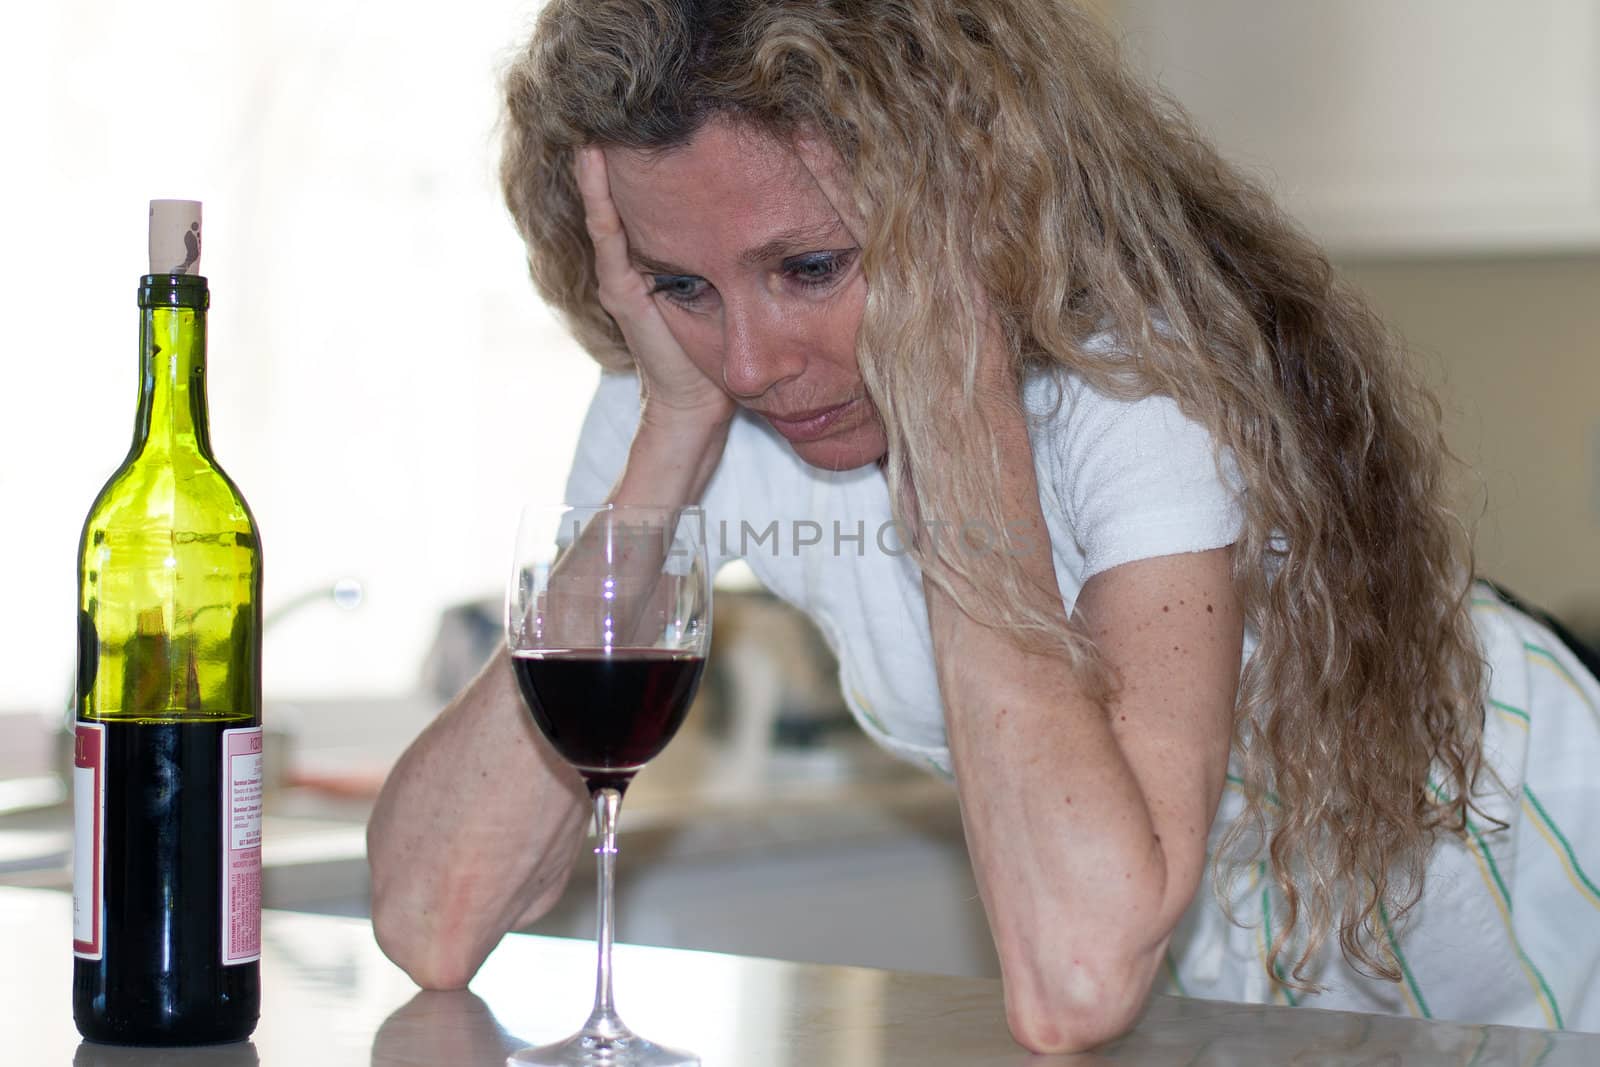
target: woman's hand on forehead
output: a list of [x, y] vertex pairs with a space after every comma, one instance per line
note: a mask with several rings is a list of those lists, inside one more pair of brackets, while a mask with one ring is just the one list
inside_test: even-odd
[[734, 403], [724, 390], [695, 365], [666, 324], [644, 280], [631, 261], [627, 234], [612, 198], [606, 159], [602, 149], [585, 145], [574, 154], [573, 173], [583, 201], [586, 228], [593, 246], [598, 299], [603, 309], [615, 320], [639, 371], [645, 402], [645, 420], [687, 420], [698, 425], [726, 424], [734, 413]]

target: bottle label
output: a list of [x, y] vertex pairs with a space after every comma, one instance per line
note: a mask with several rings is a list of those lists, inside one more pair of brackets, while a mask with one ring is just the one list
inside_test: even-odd
[[260, 958], [262, 796], [263, 792], [263, 735], [260, 727], [223, 730], [222, 759], [223, 850], [222, 885], [222, 964], [229, 965], [251, 962]]
[[79, 722], [76, 726], [73, 780], [74, 830], [73, 897], [73, 946], [76, 957], [92, 960], [101, 960], [103, 952], [103, 881], [102, 872], [105, 811], [104, 726]]

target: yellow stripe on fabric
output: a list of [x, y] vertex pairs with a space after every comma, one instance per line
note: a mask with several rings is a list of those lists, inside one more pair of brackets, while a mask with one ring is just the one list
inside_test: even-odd
[[[1565, 1029], [1556, 998], [1539, 970], [1520, 945], [1512, 919], [1512, 905], [1511, 898], [1487, 845], [1470, 817], [1466, 822], [1469, 833], [1477, 847], [1467, 849], [1478, 867], [1504, 922], [1510, 943], [1523, 967], [1551, 1029]], [[1446, 795], [1437, 783], [1430, 782], [1430, 787], [1438, 799], [1444, 800]]]
[[[1292, 993], [1282, 982], [1281, 970], [1269, 964], [1269, 951], [1272, 937], [1271, 930], [1269, 891], [1266, 881], [1266, 863], [1258, 860], [1252, 886], [1249, 891], [1253, 891], [1257, 886], [1261, 886], [1262, 922], [1258, 939], [1258, 951], [1263, 970], [1267, 973], [1271, 987], [1271, 995], [1275, 999], [1280, 995], [1289, 1006], [1299, 1006]], [[1243, 794], [1244, 790], [1242, 779], [1229, 773], [1225, 778], [1226, 787]], [[1266, 797], [1270, 805], [1276, 806], [1278, 802], [1276, 796], [1269, 792]]]
[[1402, 987], [1413, 1015], [1431, 1019], [1432, 1015], [1429, 1009], [1406, 959], [1400, 948], [1385, 907], [1380, 900], [1379, 907], [1379, 915], [1391, 949], [1401, 969], [1404, 981]]
[[1494, 708], [1525, 729], [1530, 725], [1531, 719], [1527, 712], [1490, 697], [1487, 702]]
[[[1406, 987], [1404, 991], [1413, 1015], [1424, 1018], [1433, 1018], [1429, 1010], [1390, 925], [1386, 912], [1380, 903], [1380, 915], [1391, 947], [1402, 970]], [[1243, 793], [1243, 781], [1238, 777], [1229, 773], [1226, 777], [1226, 786]], [[1277, 797], [1269, 792], [1266, 797], [1270, 805], [1277, 806]], [[1265, 878], [1265, 862], [1258, 864], [1258, 877]], [[1265, 896], [1264, 890], [1264, 918], [1266, 913]], [[1270, 926], [1268, 926], [1268, 939], [1270, 943]]]
[[[1549, 993], [1544, 981], [1521, 948], [1512, 927], [1511, 914], [1505, 903], [1498, 894], [1491, 892], [1491, 896], [1494, 900], [1506, 925], [1511, 943], [1530, 983], [1547, 1021], [1553, 1029], [1562, 1028], [1559, 1018], [1553, 1010], [1553, 998]], [[1485, 858], [1475, 849], [1469, 849], [1486, 883], [1492, 888], [1497, 875], [1493, 875], [1485, 865]]]
[[1258, 878], [1261, 885], [1262, 917], [1262, 926], [1261, 953], [1263, 965], [1267, 968], [1275, 993], [1281, 993], [1289, 1006], [1298, 1006], [1298, 1002], [1293, 993], [1284, 982], [1281, 968], [1267, 963], [1273, 936], [1271, 924], [1270, 893], [1271, 884], [1266, 877], [1266, 866], [1264, 861], [1258, 863]]
[[[1257, 929], [1256, 938], [1259, 958], [1263, 973], [1267, 975], [1269, 983], [1269, 1002], [1277, 1003], [1283, 991], [1281, 986], [1273, 980], [1271, 969], [1268, 964], [1268, 940], [1265, 935], [1266, 925], [1264, 921]], [[1258, 862], [1252, 874], [1251, 883], [1245, 892], [1252, 893], [1258, 888], [1263, 886], [1265, 874], [1265, 862]]]
[[861, 714], [873, 727], [886, 736], [892, 736], [875, 713], [871, 704], [858, 690], [852, 687], [850, 693], [856, 702]]
[[1569, 842], [1556, 825], [1531, 789], [1525, 785], [1523, 791], [1523, 807], [1547, 842], [1551, 845], [1574, 887], [1595, 907], [1600, 908], [1600, 891], [1583, 870]]
[[1529, 655], [1530, 660], [1556, 672], [1578, 696], [1593, 716], [1600, 718], [1600, 711], [1574, 677], [1552, 652], [1540, 646], [1524, 641], [1524, 648]]
[[[1523, 641], [1523, 646], [1530, 659], [1558, 673], [1563, 679], [1579, 696], [1593, 716], [1600, 718], [1600, 711], [1572, 675], [1553, 653], [1543, 647], [1528, 641]], [[1470, 601], [1471, 607], [1482, 608], [1504, 613], [1511, 610], [1509, 606], [1496, 599], [1474, 598]]]
[[[1557, 826], [1530, 787], [1525, 784], [1523, 788], [1523, 808], [1546, 841], [1551, 845], [1574, 887], [1595, 907], [1600, 908], [1600, 890], [1584, 871], [1569, 841]], [[1511, 721], [1526, 728], [1532, 722], [1528, 712], [1490, 698], [1489, 704]], [[1531, 656], [1535, 653], [1541, 655], [1576, 688], [1576, 683], [1565, 669], [1547, 650], [1524, 643]]]

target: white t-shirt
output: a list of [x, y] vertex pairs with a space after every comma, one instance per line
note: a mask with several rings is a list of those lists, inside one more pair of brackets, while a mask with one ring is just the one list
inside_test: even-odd
[[[1400, 984], [1367, 978], [1347, 965], [1333, 938], [1311, 970], [1324, 992], [1301, 997], [1270, 979], [1263, 964], [1282, 896], [1247, 876], [1228, 890], [1237, 923], [1230, 923], [1205, 884], [1174, 935], [1165, 971], [1168, 991], [1224, 1000], [1289, 1003], [1543, 1028], [1600, 1030], [1600, 764], [1600, 685], [1546, 629], [1481, 588], [1473, 601], [1473, 620], [1490, 667], [1483, 750], [1490, 769], [1509, 790], [1482, 798], [1491, 821], [1475, 817], [1467, 838], [1443, 838], [1429, 863], [1425, 897], [1393, 940], [1405, 978]], [[877, 466], [835, 473], [810, 467], [766, 423], [741, 412], [703, 500], [716, 564], [741, 556], [771, 590], [812, 617], [839, 658], [844, 697], [866, 732], [888, 750], [948, 777], [951, 772], [921, 578], [892, 525], [886, 480]], [[1064, 607], [1068, 612], [1091, 575], [1131, 560], [1220, 547], [1236, 540], [1241, 528], [1237, 472], [1227, 458], [1217, 461], [1207, 430], [1182, 416], [1169, 398], [1116, 401], [1061, 373], [1036, 372], [1024, 384], [1036, 472]], [[567, 491], [569, 503], [604, 500], [624, 465], [640, 409], [636, 377], [606, 374], [588, 413]], [[1231, 774], [1212, 832], [1212, 844], [1242, 808], [1236, 775]], [[1256, 642], [1247, 630], [1245, 657]]]
[[[951, 774], [920, 571], [905, 549], [892, 515], [886, 478], [875, 465], [845, 472], [826, 471], [801, 461], [788, 442], [757, 417], [741, 411], [734, 420], [724, 454], [703, 498], [714, 565], [742, 558], [768, 589], [812, 617], [839, 659], [845, 701], [865, 730], [889, 752]], [[1024, 391], [1043, 509], [1065, 610], [1070, 612], [1085, 581], [1094, 574], [1131, 560], [1221, 547], [1236, 540], [1243, 520], [1234, 494], [1226, 487], [1206, 429], [1189, 420], [1164, 396], [1129, 402], [1111, 399], [1066, 376], [1037, 371], [1027, 376]], [[638, 418], [639, 394], [635, 375], [603, 375], [585, 423], [567, 493], [569, 503], [604, 499], [621, 472]], [[1027, 550], [995, 531], [995, 550]], [[936, 516], [954, 538], [963, 517]], [[1236, 478], [1225, 458], [1221, 470]]]

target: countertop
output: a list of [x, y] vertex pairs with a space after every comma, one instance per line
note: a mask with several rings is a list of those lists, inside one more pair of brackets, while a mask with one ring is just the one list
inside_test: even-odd
[[[1075, 1057], [1033, 1057], [1014, 1044], [1006, 1029], [999, 981], [770, 961], [724, 954], [618, 945], [615, 988], [622, 1017], [647, 1037], [698, 1053], [707, 1067], [905, 1067], [1137, 1064], [1161, 1067], [1308, 1064], [1480, 1067], [1587, 1067], [1600, 1062], [1600, 1036], [1438, 1023], [1366, 1015], [1154, 997], [1132, 1034], [1098, 1052]], [[0, 1026], [0, 1061], [25, 1067], [49, 1065], [329, 1065], [497, 1067], [515, 1047], [567, 1037], [587, 1014], [593, 979], [593, 948], [585, 941], [508, 934], [466, 992], [422, 993], [379, 952], [366, 920], [276, 912], [263, 917], [263, 1021], [250, 1043], [182, 1050], [129, 1049], [80, 1043], [70, 1017], [70, 900], [64, 893], [0, 888]]]

